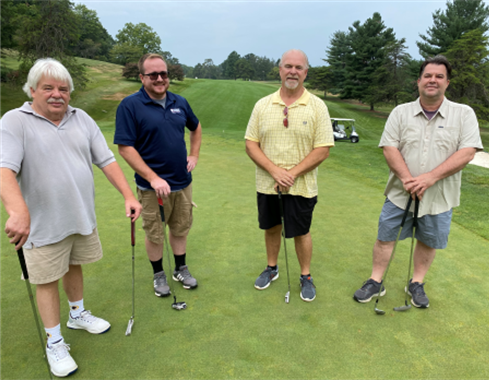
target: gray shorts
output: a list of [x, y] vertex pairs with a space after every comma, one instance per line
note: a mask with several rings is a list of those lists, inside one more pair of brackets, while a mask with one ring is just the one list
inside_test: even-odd
[[[452, 210], [436, 215], [425, 215], [418, 219], [418, 228], [416, 229], [415, 238], [431, 248], [438, 249], [444, 249], [447, 245], [452, 215]], [[386, 198], [379, 220], [378, 231], [378, 240], [387, 242], [396, 240], [404, 212], [404, 210], [396, 206]], [[400, 236], [399, 240], [403, 240], [412, 236], [413, 220], [413, 213], [409, 212]]]

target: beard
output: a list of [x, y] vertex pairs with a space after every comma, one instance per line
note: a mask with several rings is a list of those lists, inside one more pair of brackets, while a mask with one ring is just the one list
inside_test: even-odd
[[297, 88], [299, 84], [299, 81], [294, 81], [291, 83], [286, 79], [284, 84], [287, 89], [293, 90]]

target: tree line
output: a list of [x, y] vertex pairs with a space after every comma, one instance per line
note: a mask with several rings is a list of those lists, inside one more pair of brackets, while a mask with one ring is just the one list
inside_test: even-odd
[[[160, 37], [151, 27], [143, 23], [126, 23], [113, 39], [100, 22], [96, 12], [81, 4], [74, 5], [70, 0], [1, 0], [1, 48], [18, 50], [21, 64], [19, 70], [7, 70], [2, 67], [1, 80], [22, 84], [29, 69], [36, 59], [49, 56], [59, 60], [71, 71], [76, 87], [83, 87], [88, 80], [84, 66], [77, 61], [75, 57], [87, 58], [116, 63], [123, 65], [122, 76], [138, 80], [139, 71], [136, 64], [144, 53], [159, 53], [166, 59], [171, 80], [183, 80], [185, 76], [212, 79], [279, 80], [278, 61], [250, 53], [242, 56], [233, 50], [221, 64], [216, 64], [209, 58], [193, 67], [182, 64], [168, 51], [162, 50]], [[417, 96], [416, 80], [421, 62], [408, 55], [405, 39], [396, 37], [393, 29], [386, 26], [379, 13], [375, 13], [364, 22], [356, 21], [345, 31], [337, 31], [331, 36], [324, 60], [328, 65], [309, 68], [307, 82], [309, 87], [337, 95], [343, 99], [355, 99], [369, 105], [372, 111], [380, 103], [402, 103]], [[421, 37], [417, 44], [422, 57], [445, 54], [453, 65], [453, 77], [446, 95], [452, 100], [471, 105], [481, 120], [489, 120], [489, 96], [487, 90], [489, 82], [488, 39], [485, 34], [489, 28], [488, 24], [489, 8], [482, 0], [447, 0], [446, 9], [433, 12], [433, 25]]]
[[[369, 105], [372, 111], [378, 103], [392, 103], [396, 104], [410, 100], [417, 96], [417, 88], [416, 83], [422, 61], [414, 59], [406, 52], [405, 38], [397, 39], [392, 28], [387, 28], [379, 13], [375, 13], [364, 22], [356, 21], [345, 31], [337, 31], [331, 36], [324, 60], [328, 65], [310, 68], [308, 75], [309, 86], [318, 90], [337, 95], [342, 99], [355, 99]], [[420, 34], [421, 41], [416, 42], [420, 53], [424, 58], [441, 54], [445, 55], [452, 64], [452, 78], [446, 94], [449, 99], [469, 105], [474, 108], [479, 119], [489, 121], [489, 98], [487, 90], [489, 83], [488, 38], [484, 35], [488, 28], [489, 7], [481, 0], [455, 0], [446, 2], [446, 10], [438, 10], [433, 13], [433, 26], [429, 28], [425, 34]]]

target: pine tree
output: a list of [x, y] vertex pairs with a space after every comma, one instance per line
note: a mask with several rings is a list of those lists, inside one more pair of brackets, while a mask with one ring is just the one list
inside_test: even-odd
[[460, 38], [464, 33], [476, 29], [480, 29], [484, 34], [489, 28], [487, 21], [489, 14], [489, 6], [486, 6], [483, 0], [455, 0], [446, 2], [447, 8], [445, 11], [438, 10], [432, 15], [434, 25], [426, 31], [428, 36], [420, 34], [421, 39], [426, 42], [416, 42], [421, 55], [425, 58], [446, 52], [451, 47], [452, 43]]
[[489, 122], [489, 95], [487, 89], [489, 84], [488, 37], [484, 36], [482, 30], [478, 29], [465, 33], [460, 39], [456, 40], [446, 54], [452, 66], [452, 77], [447, 91], [447, 95], [451, 100], [470, 105], [475, 111], [479, 119]]
[[347, 57], [351, 52], [349, 37], [346, 32], [336, 31], [330, 39], [330, 47], [326, 50], [327, 58], [323, 60], [329, 63], [331, 79], [331, 86], [328, 90], [334, 94], [340, 93], [344, 85], [346, 69], [346, 63]]

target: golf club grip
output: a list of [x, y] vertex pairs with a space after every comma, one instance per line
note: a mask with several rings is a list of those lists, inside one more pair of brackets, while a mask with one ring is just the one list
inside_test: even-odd
[[159, 208], [162, 222], [165, 223], [164, 209], [163, 204], [163, 200], [161, 198], [157, 198], [158, 200]]
[[21, 246], [17, 252], [20, 264], [23, 274], [24, 279], [27, 280], [29, 279], [28, 273], [27, 269], [24, 255], [22, 247]]
[[279, 206], [280, 210], [281, 218], [284, 218], [283, 206], [282, 199], [282, 192], [279, 190], [277, 190], [279, 201]]
[[410, 195], [406, 206], [404, 214], [402, 219], [401, 226], [402, 227], [403, 227], [409, 211], [410, 207], [412, 203], [412, 199], [411, 195]]
[[[131, 217], [131, 245], [134, 246], [135, 246], [135, 222], [134, 222]], [[134, 215], [135, 211], [136, 210], [131, 210], [131, 215]]]
[[417, 228], [418, 222], [417, 218], [418, 220], [419, 203], [420, 203], [419, 199], [416, 194], [415, 201], [415, 205], [413, 219], [413, 227], [416, 228]]

